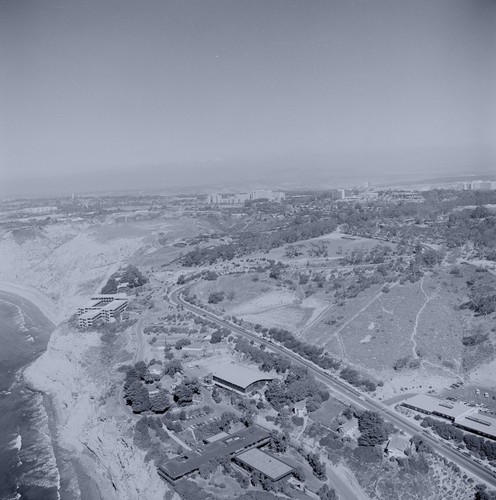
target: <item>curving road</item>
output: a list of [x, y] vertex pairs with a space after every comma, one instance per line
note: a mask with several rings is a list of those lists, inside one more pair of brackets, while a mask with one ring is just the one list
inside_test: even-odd
[[479, 479], [492, 487], [496, 487], [496, 474], [486, 469], [451, 446], [424, 432], [420, 426], [415, 424], [405, 417], [397, 413], [392, 409], [378, 401], [363, 395], [349, 385], [289, 350], [257, 335], [214, 314], [189, 303], [182, 298], [183, 291], [192, 285], [188, 284], [175, 288], [170, 295], [170, 302], [183, 307], [196, 315], [204, 317], [249, 339], [264, 344], [266, 348], [287, 358], [293, 362], [306, 367], [316, 378], [324, 383], [337, 393], [354, 405], [364, 409], [377, 412], [399, 429], [410, 434], [422, 434], [423, 439], [438, 453]]

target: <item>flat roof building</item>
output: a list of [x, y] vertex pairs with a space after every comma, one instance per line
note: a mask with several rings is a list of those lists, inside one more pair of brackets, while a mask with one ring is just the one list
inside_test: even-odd
[[468, 406], [466, 404], [454, 402], [446, 402], [430, 396], [424, 395], [417, 395], [402, 402], [403, 406], [407, 407], [426, 414], [439, 416], [450, 420], [455, 426], [491, 439], [496, 439], [496, 419], [484, 413], [479, 412], [476, 408]]
[[295, 469], [282, 461], [256, 448], [253, 448], [235, 456], [234, 461], [240, 464], [246, 469], [250, 471], [257, 471], [259, 472], [273, 481], [277, 481], [291, 474]]
[[483, 413], [478, 412], [460, 418], [455, 420], [455, 426], [494, 440], [496, 439], [496, 419]]
[[473, 408], [461, 403], [441, 400], [437, 398], [423, 394], [419, 394], [402, 402], [403, 406], [410, 408], [423, 413], [435, 415], [454, 421], [457, 419], [474, 412]]
[[121, 312], [125, 310], [128, 304], [127, 297], [125, 294], [115, 294], [113, 295], [107, 294], [92, 296], [91, 300], [83, 306], [77, 308], [78, 322], [78, 327], [85, 328], [92, 326], [96, 319], [101, 319], [105, 322], [108, 322], [117, 317]]
[[87, 328], [92, 326], [94, 322], [102, 317], [102, 313], [101, 310], [91, 310], [83, 314], [78, 317], [78, 326], [81, 328]]
[[210, 460], [225, 457], [231, 458], [235, 455], [254, 447], [262, 447], [270, 441], [270, 434], [259, 426], [254, 425], [235, 433], [230, 434], [207, 445], [201, 454], [194, 451], [188, 452], [182, 456], [168, 461], [158, 467], [158, 472], [160, 476], [168, 481], [173, 483], [179, 479], [198, 470], [200, 466]]
[[126, 294], [120, 293], [122, 294], [102, 294], [91, 297], [91, 300], [95, 300], [103, 302], [111, 302], [114, 300], [127, 300], [127, 298]]
[[106, 303], [101, 309], [103, 317], [106, 321], [110, 321], [111, 318], [115, 318], [116, 316], [126, 309], [128, 303], [126, 299], [118, 299], [111, 302]]
[[204, 440], [207, 444], [215, 442], [225, 438], [229, 436], [229, 434], [223, 431], [222, 431], [219, 433], [209, 437]]
[[213, 380], [215, 384], [221, 387], [245, 394], [261, 388], [268, 382], [276, 378], [276, 377], [264, 372], [234, 363], [227, 363], [216, 366], [213, 371]]

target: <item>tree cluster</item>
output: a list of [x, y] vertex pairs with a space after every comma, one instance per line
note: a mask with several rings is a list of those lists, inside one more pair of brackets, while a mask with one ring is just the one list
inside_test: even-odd
[[323, 480], [327, 478], [326, 472], [326, 468], [325, 463], [320, 461], [320, 454], [311, 452], [307, 456], [307, 461], [311, 468], [313, 473], [318, 479]]
[[267, 333], [268, 336], [279, 342], [287, 348], [300, 355], [304, 358], [315, 363], [315, 364], [324, 369], [337, 369], [341, 365], [339, 361], [334, 359], [328, 355], [324, 353], [324, 349], [301, 341], [296, 338], [292, 333], [287, 330], [278, 328], [270, 328]]
[[140, 287], [148, 282], [148, 278], [142, 274], [140, 270], [136, 267], [132, 265], [129, 265], [122, 271], [117, 272], [112, 275], [104, 286], [101, 291], [102, 294], [113, 294], [117, 293], [118, 289], [118, 282], [123, 283], [127, 283], [127, 288], [133, 288]]
[[186, 379], [175, 388], [173, 395], [174, 400], [178, 406], [185, 406], [191, 404], [193, 400], [194, 394], [200, 394], [200, 385], [197, 379]]
[[185, 267], [189, 267], [208, 264], [209, 266], [220, 260], [232, 260], [235, 256], [240, 257], [259, 250], [266, 251], [280, 247], [286, 244], [308, 239], [330, 233], [336, 229], [338, 223], [333, 219], [320, 219], [305, 221], [301, 221], [295, 218], [290, 224], [289, 228], [257, 233], [246, 232], [239, 235], [236, 241], [227, 244], [219, 245], [213, 248], [197, 248], [182, 257], [181, 262]]
[[314, 411], [318, 409], [323, 401], [329, 400], [329, 394], [325, 385], [318, 381], [309, 373], [307, 369], [294, 365], [287, 375], [284, 381], [274, 380], [268, 383], [265, 395], [268, 402], [277, 410], [279, 410], [286, 405], [291, 405], [306, 398], [306, 404], [308, 411]]
[[225, 292], [221, 291], [217, 292], [213, 292], [209, 294], [208, 299], [208, 303], [211, 304], [216, 304], [224, 300], [225, 294]]
[[266, 351], [252, 344], [245, 339], [238, 337], [235, 343], [235, 349], [240, 352], [248, 356], [253, 362], [258, 364], [258, 366], [261, 371], [270, 372], [273, 368], [278, 373], [283, 373], [287, 371], [291, 364], [287, 358], [284, 358], [274, 353]]
[[358, 440], [359, 446], [374, 446], [383, 444], [388, 438], [390, 433], [393, 430], [391, 424], [387, 423], [381, 418], [379, 414], [375, 412], [365, 411], [358, 416], [358, 427], [361, 434]]
[[376, 383], [362, 376], [358, 371], [350, 367], [346, 367], [341, 370], [339, 374], [341, 378], [342, 378], [355, 387], [362, 388], [369, 392], [375, 391], [377, 387]]

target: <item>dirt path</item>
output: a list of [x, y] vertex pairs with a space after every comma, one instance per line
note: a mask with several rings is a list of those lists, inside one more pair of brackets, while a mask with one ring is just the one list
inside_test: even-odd
[[419, 321], [422, 314], [424, 310], [427, 305], [437, 294], [437, 290], [430, 296], [427, 294], [423, 286], [425, 278], [425, 276], [423, 276], [420, 282], [420, 286], [421, 290], [425, 297], [424, 304], [420, 308], [416, 316], [413, 330], [410, 339], [412, 343], [412, 351], [414, 359], [418, 359], [419, 357], [417, 351], [417, 344], [415, 338], [418, 328]]
[[303, 328], [300, 333], [304, 333], [310, 328], [323, 318], [325, 314], [326, 314], [336, 305], [333, 303], [331, 303], [322, 311], [309, 323], [305, 326]]
[[415, 338], [417, 332], [419, 320], [422, 313], [424, 309], [430, 300], [430, 298], [424, 290], [423, 285], [425, 277], [423, 276], [420, 282], [420, 287], [425, 297], [425, 300], [416, 315], [414, 326], [413, 330], [410, 336], [410, 340], [412, 343], [412, 353], [415, 360], [419, 358], [417, 351], [417, 344]]

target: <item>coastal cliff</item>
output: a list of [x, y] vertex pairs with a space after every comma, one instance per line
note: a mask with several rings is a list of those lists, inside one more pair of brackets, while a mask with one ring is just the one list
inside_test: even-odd
[[[25, 378], [34, 388], [43, 392], [50, 397], [55, 415], [56, 441], [66, 457], [71, 457], [75, 471], [82, 467], [86, 476], [96, 483], [101, 499], [110, 500], [137, 499], [162, 500], [168, 487], [159, 477], [153, 464], [144, 462], [144, 453], [134, 446], [130, 429], [132, 423], [117, 400], [118, 394], [105, 366], [99, 364], [100, 338], [94, 333], [67, 332], [67, 327], [62, 326], [53, 332], [47, 350], [25, 372]], [[74, 491], [84, 486], [73, 479], [72, 483]]]
[[[144, 462], [144, 452], [134, 446], [132, 432], [135, 417], [129, 414], [119, 400], [119, 387], [122, 375], [115, 371], [119, 364], [131, 359], [136, 346], [126, 332], [121, 333], [117, 346], [105, 345], [96, 332], [81, 332], [68, 326], [66, 321], [88, 294], [99, 290], [110, 274], [137, 252], [143, 249], [146, 232], [117, 231], [108, 238], [104, 227], [68, 224], [27, 231], [13, 231], [3, 235], [0, 245], [0, 252], [5, 258], [0, 260], [0, 289], [20, 296], [36, 305], [51, 322], [58, 326], [51, 335], [46, 351], [24, 371], [24, 379], [34, 391], [43, 393], [50, 407], [52, 439], [59, 453], [58, 460], [62, 478], [71, 499], [85, 498], [111, 500], [157, 500], [179, 498], [159, 477], [153, 464]], [[109, 350], [116, 356], [109, 359]]]

